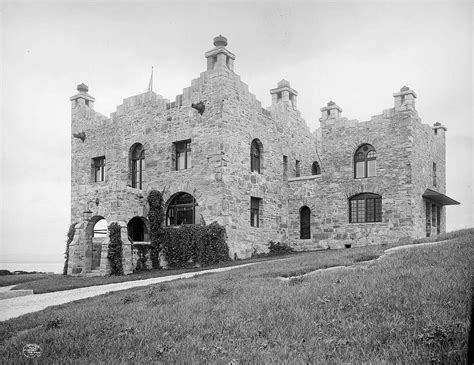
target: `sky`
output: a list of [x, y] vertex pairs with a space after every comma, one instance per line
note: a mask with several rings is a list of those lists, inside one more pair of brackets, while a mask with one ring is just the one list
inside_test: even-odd
[[229, 39], [227, 49], [236, 55], [235, 70], [265, 107], [271, 105], [270, 90], [284, 77], [298, 93], [298, 107], [311, 130], [319, 127], [320, 108], [333, 99], [343, 110], [343, 116], [364, 121], [393, 106], [393, 94], [406, 84], [417, 93], [416, 108], [424, 123], [442, 122], [447, 128], [447, 195], [461, 202], [460, 206], [447, 206], [447, 229], [452, 230], [474, 226], [473, 169], [473, 56], [472, 35], [473, 5], [469, 2], [317, 2], [288, 0], [284, 2], [141, 2], [3, 1], [0, 6], [1, 54], [1, 129], [0, 262], [62, 262], [70, 219], [70, 151], [71, 115], [69, 98], [76, 93], [76, 85], [83, 82], [89, 86], [89, 93], [96, 98], [95, 110], [107, 116], [127, 97], [145, 92], [154, 65], [154, 91], [172, 101], [206, 69], [205, 52], [213, 48], [213, 38], [221, 33]]

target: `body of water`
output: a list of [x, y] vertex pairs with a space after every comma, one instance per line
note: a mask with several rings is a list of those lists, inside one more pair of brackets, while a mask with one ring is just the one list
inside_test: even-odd
[[10, 272], [17, 271], [27, 271], [29, 272], [33, 271], [42, 272], [47, 272], [62, 273], [64, 262], [57, 262], [35, 263], [27, 262], [25, 263], [0, 263], [0, 269], [7, 270], [12, 271]]

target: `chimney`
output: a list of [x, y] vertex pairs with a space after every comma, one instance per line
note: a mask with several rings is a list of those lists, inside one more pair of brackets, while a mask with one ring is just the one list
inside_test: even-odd
[[342, 109], [338, 106], [336, 105], [334, 101], [330, 100], [327, 104], [328, 105], [320, 109], [322, 113], [320, 120], [321, 121], [325, 121], [330, 119], [332, 120], [337, 119], [341, 117]]
[[415, 99], [417, 96], [415, 92], [408, 87], [407, 86], [403, 86], [400, 90], [399, 92], [393, 94], [395, 111], [402, 110], [411, 109], [415, 109]]
[[233, 71], [234, 65], [235, 55], [226, 49], [227, 43], [227, 38], [221, 35], [214, 38], [214, 44], [215, 48], [205, 53], [205, 57], [207, 60], [207, 70], [222, 69], [228, 69]]
[[284, 79], [277, 83], [277, 88], [271, 89], [270, 93], [272, 97], [272, 105], [275, 105], [281, 102], [290, 103], [295, 111], [297, 108], [297, 98], [298, 92], [290, 87], [290, 82]]
[[77, 89], [78, 93], [71, 97], [70, 99], [72, 103], [72, 105], [71, 105], [73, 109], [79, 104], [84, 105], [92, 109], [93, 111], [94, 101], [95, 103], [95, 98], [88, 94], [88, 86], [83, 83], [77, 85]]

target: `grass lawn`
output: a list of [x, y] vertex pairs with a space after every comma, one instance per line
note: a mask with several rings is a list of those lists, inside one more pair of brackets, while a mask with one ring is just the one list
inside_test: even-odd
[[456, 237], [447, 243], [396, 251], [379, 261], [364, 263], [352, 270], [324, 272], [297, 280], [281, 281], [278, 276], [304, 272], [318, 267], [318, 258], [324, 257], [325, 265], [346, 260], [350, 262], [363, 261], [378, 252], [361, 251], [356, 259], [357, 249], [318, 252], [290, 257], [286, 260], [269, 262], [237, 269], [232, 271], [109, 294], [51, 308], [0, 323], [0, 357], [6, 362], [27, 362], [21, 353], [23, 346], [29, 343], [40, 344], [43, 352], [37, 363], [62, 363], [69, 362], [94, 363], [262, 363], [348, 363], [466, 363], [470, 308], [470, 278], [474, 255], [473, 234]]
[[[291, 276], [300, 275], [317, 269], [343, 265], [350, 265], [356, 262], [374, 259], [382, 255], [383, 251], [391, 247], [409, 244], [414, 242], [408, 242], [369, 246], [347, 250], [336, 250], [295, 253], [282, 256], [264, 257], [228, 262], [208, 267], [199, 268], [164, 270], [153, 270], [135, 273], [125, 276], [87, 277], [76, 277], [59, 275], [31, 274], [0, 276], [0, 286], [20, 284], [12, 290], [31, 289], [36, 294], [79, 288], [84, 287], [160, 277], [220, 267], [234, 266], [249, 263], [274, 260], [284, 258], [294, 258], [298, 256], [297, 264], [293, 261], [282, 265], [281, 276]], [[467, 234], [474, 234], [474, 229], [467, 229], [448, 233], [429, 238], [419, 239], [415, 241], [417, 243], [461, 237]]]
[[3, 286], [8, 286], [28, 282], [41, 280], [54, 277], [58, 277], [62, 275], [56, 274], [49, 274], [37, 273], [35, 274], [24, 274], [4, 275], [0, 276], [0, 287]]

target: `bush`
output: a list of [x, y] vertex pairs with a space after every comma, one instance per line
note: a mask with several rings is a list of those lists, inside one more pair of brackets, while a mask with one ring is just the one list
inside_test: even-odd
[[123, 275], [122, 258], [122, 250], [121, 229], [120, 225], [115, 222], [110, 224], [108, 228], [110, 241], [108, 249], [108, 253], [107, 258], [109, 259], [111, 267], [111, 275]]
[[281, 255], [289, 253], [294, 252], [294, 249], [292, 247], [285, 243], [275, 242], [272, 240], [270, 240], [268, 245], [268, 249], [269, 249], [268, 255]]
[[176, 228], [170, 228], [162, 229], [162, 233], [160, 236], [160, 243], [168, 263], [170, 267], [179, 268], [193, 266], [207, 266], [230, 260], [229, 256], [228, 247], [226, 243], [226, 233], [224, 227], [215, 222], [207, 226], [191, 225], [183, 226]]
[[136, 245], [137, 249], [138, 258], [137, 263], [135, 270], [140, 271], [147, 270], [146, 264], [147, 260], [147, 255], [151, 247], [149, 246], [140, 245]]

